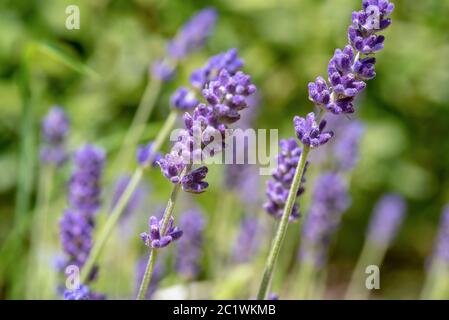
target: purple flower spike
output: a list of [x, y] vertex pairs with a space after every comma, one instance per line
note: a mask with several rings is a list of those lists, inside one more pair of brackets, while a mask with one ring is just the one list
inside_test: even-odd
[[178, 244], [175, 268], [180, 274], [188, 279], [195, 279], [201, 273], [201, 265], [200, 261], [202, 253], [204, 231], [205, 227], [205, 223], [203, 215], [198, 209], [192, 209], [182, 214], [180, 218], [180, 228], [184, 231], [183, 235]]
[[[266, 194], [269, 200], [264, 206], [265, 211], [276, 218], [282, 217], [283, 212], [288, 196], [289, 191], [291, 186], [298, 162], [302, 152], [294, 138], [280, 141], [280, 152], [278, 156], [278, 165], [272, 174], [273, 179], [267, 181], [267, 187]], [[296, 220], [300, 217], [298, 204], [295, 204], [288, 220], [292, 221]], [[301, 195], [305, 191], [301, 186], [297, 196]], [[306, 182], [303, 175], [302, 179], [302, 183]]]
[[100, 192], [101, 194], [100, 180], [105, 160], [105, 152], [100, 148], [91, 145], [87, 145], [76, 151], [74, 158], [74, 163], [76, 168], [71, 177], [69, 184], [69, 191], [68, 200], [72, 208], [90, 217], [98, 210], [100, 203]]
[[353, 50], [351, 46], [346, 46], [344, 50], [337, 49], [335, 52], [334, 57], [330, 60], [328, 68], [329, 80], [333, 87], [333, 91], [337, 94], [344, 97], [354, 97], [362, 91], [366, 86], [365, 82], [357, 80], [356, 76], [352, 73], [352, 67], [354, 58], [354, 54]]
[[183, 233], [178, 227], [174, 227], [173, 224], [174, 220], [171, 216], [166, 231], [163, 235], [161, 234], [162, 220], [158, 221], [158, 220], [155, 216], [151, 216], [149, 220], [149, 225], [150, 233], [141, 233], [141, 237], [145, 244], [146, 245], [154, 249], [157, 249], [165, 247], [173, 241], [177, 240], [181, 237]]
[[63, 217], [60, 222], [60, 236], [63, 249], [68, 256], [68, 259], [64, 265], [75, 265], [81, 268], [85, 263], [89, 255], [92, 246], [93, 228], [93, 224], [87, 216], [71, 210], [66, 209]]
[[444, 210], [443, 214], [441, 218], [439, 234], [438, 235], [434, 250], [434, 258], [447, 265], [449, 265], [449, 205]]
[[67, 158], [67, 151], [65, 147], [65, 142], [69, 129], [69, 122], [67, 117], [62, 108], [58, 106], [52, 107], [42, 122], [42, 135], [43, 145], [40, 151], [40, 156], [43, 163], [58, 165], [64, 163]]
[[233, 248], [233, 260], [237, 263], [245, 263], [250, 261], [253, 256], [257, 253], [259, 248], [261, 244], [261, 239], [260, 235], [263, 234], [263, 229], [260, 224], [259, 220], [253, 217], [247, 217], [242, 220], [240, 225], [240, 229], [235, 241]]
[[184, 87], [180, 87], [172, 96], [170, 102], [172, 107], [173, 107], [179, 110], [190, 110], [194, 108], [199, 102], [199, 101], [196, 97], [194, 92], [189, 90]]
[[[188, 192], [201, 193], [209, 185], [204, 180], [208, 168], [204, 167], [191, 171], [184, 172], [188, 164], [198, 164], [205, 158], [214, 156], [223, 150], [226, 145], [226, 130], [229, 124], [233, 124], [240, 119], [240, 111], [249, 107], [248, 99], [256, 92], [256, 87], [251, 81], [251, 77], [239, 70], [243, 63], [238, 57], [235, 48], [210, 59], [207, 66], [197, 72], [193, 77], [201, 90], [206, 103], [198, 103], [191, 114], [185, 113], [183, 118], [185, 129], [178, 133], [178, 138], [170, 153], [158, 161], [162, 172], [173, 184], [182, 183], [183, 189]], [[174, 104], [185, 106], [184, 99], [188, 94], [185, 90], [181, 89], [173, 99]]]
[[211, 34], [215, 25], [217, 19], [217, 15], [215, 10], [211, 8], [206, 8], [198, 13], [189, 20], [178, 33], [174, 39], [168, 44], [168, 53], [173, 59], [180, 60], [192, 52], [204, 46], [205, 43]]
[[363, 0], [363, 10], [352, 13], [352, 24], [348, 30], [348, 40], [349, 44], [343, 50], [337, 49], [333, 57], [328, 64], [328, 78], [330, 85], [325, 82], [323, 78], [318, 77], [315, 83], [309, 84], [309, 92], [310, 100], [323, 109], [334, 114], [350, 114], [354, 112], [353, 102], [355, 98], [366, 86], [365, 81], [373, 79], [376, 75], [375, 68], [376, 61], [374, 57], [365, 55], [371, 55], [383, 49], [385, 37], [376, 33], [388, 27], [391, 23], [391, 19], [386, 17], [392, 13], [394, 6], [387, 0]]
[[222, 70], [226, 70], [230, 75], [234, 75], [238, 70], [242, 68], [244, 64], [242, 59], [239, 58], [237, 49], [234, 48], [219, 54], [210, 58], [205, 66], [193, 72], [190, 77], [190, 81], [192, 86], [198, 89], [203, 89], [208, 82], [216, 79], [221, 69]]
[[312, 148], [316, 148], [328, 142], [333, 136], [333, 132], [329, 131], [323, 132], [326, 125], [326, 121], [322, 120], [318, 126], [315, 120], [315, 114], [312, 112], [307, 115], [306, 119], [297, 116], [293, 119], [296, 134], [298, 138], [304, 145]]
[[362, 123], [358, 121], [353, 121], [347, 124], [342, 128], [342, 132], [339, 133], [338, 139], [335, 140], [333, 147], [333, 154], [337, 163], [338, 170], [345, 171], [349, 171], [355, 167], [359, 159], [359, 149], [360, 141], [362, 137], [364, 132], [364, 128]]
[[303, 227], [303, 239], [301, 246], [300, 254], [301, 258], [307, 260], [316, 266], [321, 266], [325, 263], [327, 251], [332, 236], [337, 230], [341, 219], [341, 215], [348, 209], [350, 202], [347, 186], [339, 175], [332, 173], [327, 173], [320, 176], [315, 185], [310, 209]]
[[201, 167], [192, 171], [181, 179], [181, 182], [183, 190], [188, 192], [195, 193], [203, 193], [208, 186], [208, 182], [203, 181], [206, 177], [208, 172], [208, 168], [204, 166]]
[[210, 7], [201, 11], [194, 16], [182, 27], [173, 40], [170, 41], [167, 46], [167, 59], [161, 59], [157, 61], [152, 65], [151, 70], [152, 76], [164, 82], [171, 80], [175, 74], [176, 70], [176, 66], [179, 61], [194, 51], [202, 48], [213, 31], [217, 16], [216, 11]]
[[396, 235], [405, 215], [406, 208], [406, 204], [404, 200], [401, 196], [393, 194], [387, 194], [380, 199], [374, 210], [373, 218], [371, 220], [368, 232], [368, 239], [372, 242], [383, 247], [388, 247], [391, 243]]
[[151, 164], [152, 166], [156, 166], [158, 162], [162, 157], [163, 156], [159, 153], [154, 154], [153, 151], [153, 143], [149, 143], [146, 145], [142, 145], [138, 146], [137, 153], [137, 160], [139, 164], [143, 167], [147, 167]]

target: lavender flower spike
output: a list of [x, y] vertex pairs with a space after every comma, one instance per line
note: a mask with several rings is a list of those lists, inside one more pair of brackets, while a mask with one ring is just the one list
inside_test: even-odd
[[[74, 159], [75, 168], [70, 179], [68, 197], [70, 207], [65, 210], [63, 217], [60, 222], [60, 236], [63, 249], [67, 256], [64, 265], [75, 265], [79, 268], [82, 268], [86, 262], [91, 250], [93, 238], [93, 229], [95, 225], [95, 214], [99, 207], [101, 190], [100, 183], [105, 160], [105, 154], [103, 150], [92, 145], [86, 145], [75, 152]], [[86, 293], [87, 288], [80, 288], [80, 290], [68, 294], [67, 299], [84, 297]], [[91, 281], [95, 278], [97, 271], [94, 267], [87, 280]], [[101, 297], [99, 295], [91, 293], [88, 298], [97, 297]]]
[[440, 261], [446, 265], [449, 265], [449, 205], [444, 210], [441, 220], [440, 229], [435, 246], [434, 253], [434, 258]]
[[216, 11], [210, 7], [201, 11], [190, 19], [181, 29], [177, 34], [174, 39], [169, 42], [167, 46], [167, 58], [156, 61], [151, 68], [151, 72], [153, 76], [161, 81], [168, 81], [172, 79], [176, 71], [176, 65], [178, 61], [184, 58], [189, 54], [194, 51], [201, 48], [212, 33], [217, 17]]
[[338, 228], [341, 218], [342, 213], [348, 209], [350, 201], [347, 186], [339, 175], [332, 173], [325, 173], [316, 181], [311, 206], [303, 227], [303, 240], [301, 244], [301, 248], [300, 255], [302, 259], [306, 260], [313, 265], [318, 267], [323, 265], [326, 259], [327, 250], [332, 236]]
[[173, 227], [174, 218], [170, 217], [169, 223], [166, 230], [165, 234], [161, 234], [162, 220], [160, 221], [154, 216], [150, 216], [149, 223], [150, 233], [141, 233], [141, 237], [145, 244], [146, 245], [154, 249], [157, 249], [165, 247], [173, 241], [178, 240], [182, 236], [183, 232], [177, 227]]
[[176, 269], [181, 275], [189, 279], [194, 279], [200, 274], [201, 270], [200, 261], [202, 252], [203, 240], [203, 236], [205, 225], [203, 214], [198, 209], [192, 209], [182, 214], [180, 218], [180, 227], [184, 232], [183, 236], [180, 240], [177, 248]]
[[326, 121], [322, 119], [318, 126], [315, 120], [315, 114], [312, 112], [307, 115], [305, 119], [297, 116], [293, 119], [296, 134], [298, 138], [303, 144], [305, 146], [312, 148], [316, 148], [327, 143], [334, 135], [332, 131], [323, 132], [326, 125]]
[[376, 34], [380, 31], [386, 29], [391, 23], [391, 19], [387, 17], [392, 13], [394, 6], [387, 0], [362, 0], [362, 10], [352, 14], [352, 24], [348, 30], [348, 35], [349, 45], [345, 46], [343, 50], [337, 49], [334, 54], [328, 65], [328, 78], [330, 85], [328, 85], [323, 77], [318, 77], [315, 82], [309, 84], [309, 98], [319, 107], [326, 111], [336, 114], [349, 114], [354, 112], [353, 102], [355, 98], [366, 86], [365, 81], [373, 79], [376, 75], [375, 68], [376, 59], [370, 55], [382, 50], [384, 46], [384, 36]]
[[217, 14], [214, 8], [206, 8], [201, 11], [191, 18], [183, 27], [172, 41], [168, 45], [168, 53], [172, 58], [180, 60], [193, 51], [202, 47], [211, 34], [216, 22]]
[[338, 170], [343, 171], [349, 171], [355, 167], [359, 159], [359, 149], [360, 141], [362, 137], [364, 132], [364, 128], [363, 124], [359, 121], [354, 120], [345, 126], [340, 133], [339, 137], [335, 141], [333, 147], [333, 154], [337, 163]]
[[177, 109], [180, 110], [190, 110], [194, 108], [199, 102], [199, 101], [196, 97], [194, 92], [184, 87], [181, 87], [171, 96], [170, 103], [172, 107]]
[[100, 185], [100, 180], [105, 160], [105, 154], [103, 150], [91, 145], [86, 145], [75, 153], [74, 160], [76, 168], [69, 182], [69, 193], [68, 197], [71, 208], [72, 208], [81, 214], [83, 214], [89, 218], [93, 218], [93, 214], [98, 210], [100, 203], [100, 194], [101, 190]]
[[374, 210], [374, 214], [368, 230], [368, 237], [369, 241], [385, 248], [389, 246], [397, 233], [400, 226], [404, 218], [406, 208], [406, 204], [404, 200], [401, 196], [394, 194], [387, 194], [380, 199]]
[[61, 165], [67, 158], [67, 152], [65, 146], [65, 142], [69, 129], [69, 122], [67, 117], [62, 108], [58, 106], [53, 106], [43, 120], [42, 123], [42, 135], [43, 145], [40, 151], [40, 155], [42, 162], [57, 165]]
[[[256, 86], [252, 84], [250, 76], [240, 71], [223, 66], [211, 80], [203, 85], [201, 92], [206, 103], [199, 103], [195, 108], [192, 115], [185, 113], [184, 118], [185, 130], [182, 130], [178, 137], [178, 141], [167, 155], [158, 161], [162, 173], [174, 184], [181, 183], [184, 191], [198, 193], [204, 192], [208, 185], [204, 180], [207, 173], [207, 167], [192, 169], [192, 165], [202, 161], [205, 157], [212, 156], [220, 152], [225, 145], [225, 132], [229, 124], [234, 123], [240, 119], [240, 111], [249, 107], [247, 99], [256, 92]], [[210, 80], [211, 72], [205, 72], [206, 78]], [[202, 154], [206, 148], [209, 154]]]
[[[302, 151], [298, 144], [294, 138], [280, 141], [280, 151], [277, 160], [278, 160], [278, 164], [277, 168], [273, 170], [272, 177], [274, 179], [267, 181], [267, 187], [266, 194], [268, 198], [268, 202], [264, 204], [265, 211], [276, 218], [281, 218], [288, 196], [289, 191], [296, 171], [296, 167], [302, 152]], [[296, 203], [288, 220], [293, 221], [299, 218], [299, 207]], [[305, 190], [301, 187], [297, 193], [297, 197], [301, 195]], [[305, 183], [304, 174], [302, 178], [302, 183]]]

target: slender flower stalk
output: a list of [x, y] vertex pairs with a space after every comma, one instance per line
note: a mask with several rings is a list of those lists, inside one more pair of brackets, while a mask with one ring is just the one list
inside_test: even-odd
[[436, 240], [433, 254], [431, 258], [430, 265], [428, 272], [428, 276], [425, 282], [421, 295], [422, 299], [428, 299], [441, 300], [449, 298], [449, 206], [447, 206], [443, 212], [441, 220], [439, 233]]
[[[137, 300], [143, 300], [148, 289], [148, 285], [150, 284], [152, 276], [158, 253], [158, 249], [155, 247], [151, 247], [150, 253], [147, 265], [137, 296]], [[163, 217], [159, 233], [162, 235], [165, 235], [171, 218], [172, 218], [173, 212], [180, 188], [180, 184], [174, 184], [172, 192], [167, 204]]]
[[353, 104], [354, 100], [366, 86], [365, 81], [375, 78], [374, 68], [376, 61], [371, 55], [383, 49], [383, 43], [385, 38], [377, 33], [387, 28], [392, 22], [388, 17], [394, 9], [394, 5], [387, 0], [362, 0], [362, 10], [352, 14], [352, 23], [348, 30], [348, 37], [349, 43], [343, 50], [337, 49], [328, 66], [328, 78], [330, 86], [323, 77], [318, 77], [315, 82], [309, 84], [309, 98], [321, 111], [316, 120], [314, 113], [308, 114], [306, 118], [294, 117], [295, 134], [304, 146], [288, 195], [279, 226], [268, 257], [264, 273], [257, 297], [264, 300], [267, 296], [271, 277], [289, 222], [305, 168], [308, 154], [311, 148], [316, 148], [332, 139], [333, 133], [323, 131], [326, 123], [322, 118], [324, 112], [330, 112], [337, 115], [342, 114], [352, 114], [355, 110]]
[[265, 268], [261, 284], [256, 298], [263, 301], [267, 296], [269, 286], [274, 269], [283, 241], [285, 237], [291, 213], [292, 213], [305, 169], [307, 161], [307, 157], [310, 151], [310, 146], [305, 146], [301, 154], [295, 173], [283, 212], [275, 237], [272, 244]]
[[178, 142], [174, 144], [172, 150], [157, 162], [164, 176], [174, 185], [172, 193], [167, 205], [160, 228], [152, 224], [150, 234], [144, 236], [145, 244], [150, 246], [151, 250], [147, 266], [137, 298], [143, 299], [151, 279], [157, 255], [157, 250], [169, 244], [172, 240], [176, 240], [171, 233], [171, 229], [166, 229], [172, 219], [172, 215], [178, 193], [181, 187], [186, 192], [197, 194], [204, 192], [209, 185], [205, 180], [208, 170], [206, 166], [193, 167], [197, 164], [201, 164], [205, 159], [222, 151], [226, 144], [225, 139], [228, 125], [237, 122], [240, 118], [240, 111], [249, 107], [246, 98], [255, 93], [256, 89], [255, 85], [251, 83], [251, 77], [239, 70], [243, 63], [237, 56], [236, 50], [231, 50], [211, 58], [205, 68], [199, 70], [196, 84], [202, 83], [201, 91], [204, 101], [196, 105], [192, 115], [186, 112], [183, 117], [185, 129], [180, 131], [178, 138]]
[[380, 199], [374, 210], [372, 219], [369, 226], [365, 243], [360, 256], [353, 273], [346, 295], [346, 299], [365, 299], [369, 297], [370, 292], [364, 285], [365, 268], [369, 265], [374, 265], [381, 266], [382, 262], [387, 251], [394, 239], [404, 218], [406, 209], [406, 204], [404, 200], [401, 196], [394, 194], [387, 194]]

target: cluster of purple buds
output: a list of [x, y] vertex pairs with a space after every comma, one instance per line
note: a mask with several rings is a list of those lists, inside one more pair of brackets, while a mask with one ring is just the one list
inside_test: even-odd
[[[296, 170], [299, 159], [301, 155], [302, 151], [294, 137], [289, 139], [280, 141], [280, 151], [277, 159], [278, 163], [277, 168], [274, 169], [272, 175], [273, 180], [268, 180], [266, 194], [268, 198], [268, 202], [264, 204], [265, 211], [276, 218], [281, 218], [286, 204], [289, 192]], [[299, 205], [296, 203], [289, 218], [290, 222], [299, 218]], [[298, 197], [304, 192], [304, 188], [300, 187], [297, 196]], [[304, 172], [301, 183], [305, 182], [304, 175], [306, 170]]]
[[204, 180], [207, 173], [207, 167], [201, 167], [192, 171], [192, 165], [200, 163], [207, 157], [213, 156], [220, 152], [225, 146], [227, 125], [234, 123], [240, 119], [240, 111], [249, 107], [246, 99], [256, 92], [256, 88], [251, 82], [251, 77], [233, 67], [228, 69], [230, 56], [234, 60], [240, 61], [235, 50], [231, 50], [214, 58], [215, 64], [220, 59], [224, 61], [219, 65], [224, 67], [215, 73], [207, 73], [208, 82], [202, 85], [201, 91], [206, 103], [198, 103], [193, 111], [192, 115], [184, 113], [184, 121], [185, 129], [180, 131], [177, 142], [170, 153], [158, 161], [163, 174], [174, 184], [181, 183], [184, 190], [189, 192], [200, 193], [204, 191], [208, 185]]
[[373, 217], [370, 223], [367, 236], [370, 242], [385, 248], [389, 246], [398, 232], [398, 230], [404, 218], [406, 208], [406, 204], [404, 200], [401, 196], [394, 194], [387, 194], [380, 199], [374, 210]]
[[225, 52], [220, 53], [210, 58], [204, 67], [198, 69], [193, 72], [190, 77], [190, 82], [193, 87], [199, 90], [203, 89], [208, 82], [214, 80], [218, 75], [221, 70], [226, 70], [230, 75], [234, 74], [244, 66], [244, 62], [238, 55], [237, 49], [233, 48]]
[[[219, 80], [220, 72], [225, 70], [228, 74], [228, 79], [236, 74], [243, 66], [243, 61], [239, 58], [237, 50], [234, 48], [210, 58], [205, 66], [192, 72], [190, 79], [191, 85], [198, 91], [203, 91], [215, 85], [217, 89], [224, 84], [223, 78], [220, 82]], [[197, 106], [199, 102], [199, 100], [194, 90], [190, 90], [184, 87], [180, 87], [171, 97], [171, 106], [182, 111], [191, 110]], [[228, 88], [229, 91], [234, 91], [234, 96], [236, 90], [246, 89], [239, 86], [239, 88]], [[213, 90], [208, 92], [210, 94], [219, 95], [218, 90]], [[231, 81], [239, 81], [238, 76]], [[234, 100], [241, 99], [237, 97], [233, 97]], [[236, 94], [242, 96], [244, 92]], [[203, 96], [208, 93], [203, 92]], [[228, 86], [232, 86], [231, 82]]]
[[213, 31], [217, 19], [217, 15], [215, 10], [211, 8], [206, 8], [195, 15], [182, 27], [173, 40], [170, 41], [167, 46], [167, 58], [159, 60], [154, 63], [151, 69], [152, 75], [156, 78], [162, 81], [169, 81], [174, 76], [177, 62], [196, 50], [202, 48]]
[[90, 291], [89, 287], [88, 287], [84, 285], [80, 285], [77, 289], [70, 290], [68, 289], [64, 291], [64, 300], [105, 300], [106, 298], [107, 297], [103, 294]]
[[79, 213], [91, 218], [93, 218], [93, 214], [97, 211], [100, 205], [100, 199], [101, 189], [100, 182], [105, 160], [105, 151], [92, 145], [86, 145], [75, 153], [74, 158], [75, 170], [72, 175], [69, 184], [69, 191], [68, 198], [70, 207]]
[[176, 262], [176, 269], [180, 274], [186, 278], [191, 279], [197, 278], [201, 271], [200, 264], [203, 242], [203, 236], [205, 225], [203, 215], [198, 209], [192, 209], [182, 214], [180, 218], [180, 227], [184, 232], [183, 236], [178, 243]]
[[341, 219], [341, 215], [348, 209], [350, 202], [348, 192], [348, 188], [342, 177], [334, 173], [325, 173], [317, 179], [315, 186], [310, 209], [303, 227], [303, 240], [301, 246], [300, 256], [314, 265], [319, 266], [323, 265], [325, 261], [328, 247], [332, 236], [337, 230]]
[[350, 114], [354, 112], [353, 102], [355, 98], [366, 86], [365, 81], [375, 78], [375, 67], [376, 59], [371, 56], [362, 57], [362, 55], [368, 55], [373, 54], [383, 49], [384, 37], [376, 34], [380, 31], [388, 27], [391, 23], [391, 19], [387, 18], [392, 12], [395, 6], [387, 0], [363, 0], [361, 11], [353, 13], [352, 24], [349, 28], [348, 33], [349, 44], [343, 50], [337, 49], [328, 66], [328, 78], [330, 83], [330, 87], [323, 77], [318, 77], [315, 82], [309, 84], [309, 97], [312, 102], [324, 110], [337, 114]]
[[434, 254], [434, 259], [436, 259], [440, 262], [446, 264], [444, 265], [449, 265], [449, 207], [446, 207], [443, 212], [440, 225], [440, 229], [437, 240], [435, 245]]
[[61, 165], [67, 158], [67, 153], [65, 145], [66, 140], [69, 129], [69, 122], [67, 117], [62, 108], [58, 106], [53, 106], [43, 120], [42, 123], [42, 135], [43, 145], [41, 148], [40, 153], [41, 161], [44, 163], [56, 165]]
[[303, 145], [312, 148], [316, 148], [327, 143], [334, 135], [332, 131], [323, 131], [326, 125], [326, 120], [321, 120], [318, 125], [315, 118], [315, 114], [312, 112], [307, 115], [305, 119], [296, 115], [293, 121], [296, 135]]
[[163, 220], [158, 220], [155, 216], [151, 216], [149, 220], [149, 233], [144, 232], [140, 234], [140, 235], [146, 246], [156, 249], [165, 247], [173, 241], [177, 240], [181, 237], [183, 233], [178, 227], [174, 227], [174, 218], [170, 217], [168, 224], [164, 233], [162, 233], [162, 224]]

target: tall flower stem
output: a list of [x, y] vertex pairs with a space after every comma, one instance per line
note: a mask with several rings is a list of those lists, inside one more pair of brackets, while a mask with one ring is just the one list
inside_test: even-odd
[[345, 299], [367, 299], [370, 294], [370, 290], [365, 287], [364, 271], [367, 266], [372, 265], [380, 266], [384, 257], [387, 248], [382, 248], [373, 244], [372, 242], [367, 241], [364, 246], [352, 275], [345, 297]]
[[304, 147], [299, 160], [288, 196], [286, 204], [274, 239], [269, 253], [260, 287], [258, 292], [257, 299], [264, 300], [267, 296], [269, 286], [276, 262], [286, 234], [290, 215], [292, 211], [302, 179], [306, 164], [308, 155], [311, 147], [305, 146]]
[[312, 291], [314, 287], [314, 283], [316, 282], [316, 278], [317, 274], [316, 275], [317, 268], [312, 262], [306, 262], [301, 264], [299, 271], [298, 282], [298, 299], [303, 300], [310, 299], [313, 295]]
[[[149, 284], [150, 284], [158, 252], [157, 249], [151, 248], [150, 253], [145, 272], [143, 276], [141, 284], [137, 296], [137, 300], [143, 300], [148, 289]], [[165, 234], [167, 228], [174, 209], [177, 197], [179, 193], [180, 187], [181, 186], [179, 183], [174, 185], [173, 189], [167, 204], [164, 214], [160, 234]]]
[[46, 279], [48, 272], [47, 268], [50, 263], [47, 258], [48, 253], [46, 248], [49, 244], [51, 233], [46, 229], [54, 224], [49, 223], [49, 207], [51, 199], [53, 182], [55, 170], [55, 166], [49, 165], [42, 167], [40, 174], [37, 201], [37, 206], [34, 211], [32, 225], [35, 227], [31, 233], [31, 244], [32, 248], [30, 258], [28, 276], [28, 283], [32, 286], [27, 289], [27, 296], [32, 299], [39, 296], [42, 297], [47, 297], [53, 288], [48, 288], [48, 283], [42, 283], [42, 279]]
[[146, 124], [153, 110], [161, 89], [161, 81], [155, 78], [148, 82], [133, 119], [132, 123], [127, 132], [119, 151], [116, 162], [114, 163], [113, 168], [117, 165], [126, 166], [128, 162], [130, 153], [129, 149], [137, 144], [143, 133]]
[[421, 299], [428, 300], [428, 299], [435, 300], [443, 300], [449, 298], [449, 271], [445, 263], [437, 260], [432, 263], [430, 269], [421, 294]]
[[[98, 237], [96, 242], [95, 242], [88, 260], [82, 270], [81, 279], [82, 283], [85, 281], [92, 270], [104, 246], [112, 231], [135, 191], [143, 176], [144, 169], [139, 166], [134, 173], [131, 179], [117, 203], [114, 207]], [[158, 152], [169, 135], [175, 124], [177, 117], [177, 111], [172, 110], [158, 134], [152, 147], [153, 156]]]

